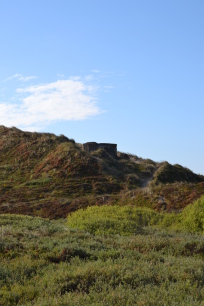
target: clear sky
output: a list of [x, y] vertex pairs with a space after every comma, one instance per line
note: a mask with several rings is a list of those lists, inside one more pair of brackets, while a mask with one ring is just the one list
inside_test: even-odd
[[198, 173], [204, 174], [204, 38], [204, 0], [56, 0], [2, 0], [0, 8], [0, 125], [15, 126], [24, 130], [51, 132], [58, 135], [63, 134], [81, 143], [89, 141], [117, 143], [119, 151], [132, 153], [144, 158], [150, 158], [156, 161], [167, 161], [173, 164], [178, 163]]

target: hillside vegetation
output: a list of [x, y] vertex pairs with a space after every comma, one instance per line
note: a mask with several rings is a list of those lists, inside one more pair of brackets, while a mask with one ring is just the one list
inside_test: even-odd
[[0, 213], [14, 213], [53, 218], [66, 217], [70, 212], [93, 205], [123, 205], [144, 206], [160, 211], [179, 211], [187, 205], [200, 197], [204, 194], [204, 177], [193, 172], [179, 165], [171, 165], [167, 162], [157, 163], [151, 160], [140, 158], [134, 155], [118, 152], [118, 158], [113, 158], [101, 149], [89, 154], [83, 151], [80, 144], [76, 144], [75, 141], [62, 135], [58, 136], [53, 134], [24, 132], [16, 128], [7, 128], [0, 125]]
[[204, 305], [204, 241], [203, 237], [204, 227], [204, 178], [179, 165], [171, 165], [167, 162], [157, 163], [149, 159], [143, 159], [131, 154], [119, 152], [117, 158], [113, 158], [105, 151], [100, 149], [90, 154], [82, 151], [82, 145], [62, 135], [58, 136], [53, 134], [24, 132], [15, 128], [7, 128], [1, 125], [0, 133], [0, 305], [4, 306], [22, 305], [50, 306], [59, 305], [116, 306], [133, 305], [144, 306], [183, 305]]

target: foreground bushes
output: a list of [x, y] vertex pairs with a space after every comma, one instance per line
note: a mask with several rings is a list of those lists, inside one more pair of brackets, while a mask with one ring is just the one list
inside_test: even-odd
[[[117, 306], [132, 305], [202, 305], [204, 298], [204, 285], [203, 280], [204, 262], [203, 257], [204, 241], [202, 236], [183, 233], [178, 233], [146, 227], [144, 231], [131, 236], [107, 235], [95, 235], [79, 230], [72, 230], [66, 226], [64, 220], [52, 221], [46, 219], [8, 215], [0, 215], [0, 227], [1, 231], [0, 252], [1, 263], [0, 270], [0, 305], [34, 305], [38, 306], [71, 305], [96, 305], [100, 306], [107, 305]], [[150, 219], [153, 224], [158, 216], [155, 212], [147, 210], [143, 211], [135, 209], [133, 215], [131, 208], [123, 208], [117, 215], [119, 224], [124, 218], [122, 211], [131, 222], [138, 222], [138, 226], [147, 225]], [[112, 217], [109, 211], [109, 217], [113, 218], [116, 209], [112, 207]], [[130, 228], [124, 222], [126, 231]], [[103, 213], [106, 211], [104, 206]]]
[[[159, 230], [152, 227], [147, 227], [139, 233], [130, 236], [108, 235], [95, 235], [79, 230], [72, 230], [66, 226], [64, 220], [49, 220], [24, 216], [0, 215], [0, 256], [1, 260], [0, 271], [0, 305], [51, 306], [57, 305], [82, 306], [106, 306], [143, 305], [147, 306], [180, 305], [192, 305], [196, 306], [203, 305], [204, 297], [204, 262], [203, 257], [204, 241], [202, 236], [194, 234], [169, 232], [165, 230]], [[158, 215], [153, 212], [136, 210], [133, 217], [131, 209], [120, 209], [131, 221], [145, 226], [149, 221], [154, 222]], [[121, 223], [124, 217], [118, 214], [117, 217]], [[113, 217], [114, 207], [111, 213]]]
[[[74, 213], [68, 218], [69, 228], [66, 224], [67, 220], [50, 220], [25, 216], [7, 215], [0, 215], [0, 305], [52, 306], [57, 305], [65, 306], [88, 305], [108, 306], [139, 305], [155, 306], [172, 305], [192, 305], [197, 306], [204, 305], [204, 240], [202, 235], [171, 231], [160, 227], [179, 228], [184, 230], [203, 232], [203, 198], [188, 207], [181, 214], [159, 214], [149, 209], [110, 206], [94, 207]], [[79, 228], [71, 229], [71, 226]]]

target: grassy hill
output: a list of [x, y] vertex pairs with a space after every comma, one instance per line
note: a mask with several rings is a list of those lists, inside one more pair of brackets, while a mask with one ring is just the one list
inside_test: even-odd
[[0, 213], [14, 213], [53, 218], [65, 217], [71, 212], [83, 207], [94, 205], [112, 204], [142, 206], [150, 207], [156, 210], [178, 211], [204, 194], [204, 176], [198, 175], [179, 165], [171, 165], [167, 162], [157, 163], [149, 159], [143, 159], [134, 155], [118, 152], [117, 158], [111, 157], [108, 153], [101, 149], [89, 154], [83, 151], [80, 144], [76, 144], [75, 141], [62, 135], [58, 136], [53, 134], [24, 132], [16, 128], [7, 128], [0, 125]]
[[[0, 133], [0, 305], [42, 305], [74, 305], [119, 305], [147, 305], [151, 306], [166, 305], [203, 305], [204, 295], [204, 263], [203, 259], [204, 249], [204, 196], [204, 178], [179, 165], [171, 165], [167, 162], [158, 163], [129, 154], [118, 152], [117, 158], [113, 158], [101, 149], [89, 154], [83, 151], [80, 144], [62, 135], [58, 136], [46, 133], [31, 133], [1, 126]], [[92, 206], [85, 210], [79, 209]]]

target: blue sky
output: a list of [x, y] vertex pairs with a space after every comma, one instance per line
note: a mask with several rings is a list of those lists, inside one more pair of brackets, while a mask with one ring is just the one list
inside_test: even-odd
[[173, 164], [178, 163], [198, 173], [204, 174], [204, 119], [204, 0], [198, 0], [139, 0], [57, 0], [18, 0], [2, 0], [0, 14], [0, 125], [15, 126], [24, 130], [52, 132], [58, 135], [63, 134], [81, 143], [89, 141], [117, 143], [120, 151], [132, 153], [144, 158], [150, 158], [156, 161], [167, 161]]

